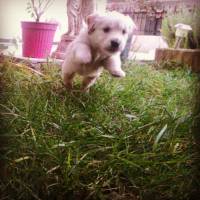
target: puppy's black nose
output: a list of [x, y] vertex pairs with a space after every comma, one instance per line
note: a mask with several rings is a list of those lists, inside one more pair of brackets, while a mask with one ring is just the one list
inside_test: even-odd
[[111, 47], [115, 49], [117, 49], [119, 46], [120, 45], [118, 41], [114, 40], [111, 40]]

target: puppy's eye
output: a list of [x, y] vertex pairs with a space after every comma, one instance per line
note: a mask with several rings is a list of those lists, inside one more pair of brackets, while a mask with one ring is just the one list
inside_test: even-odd
[[122, 31], [122, 34], [126, 34], [127, 32], [124, 28]]
[[110, 30], [110, 27], [107, 27], [103, 28], [104, 33], [106, 33], [110, 32], [111, 28]]

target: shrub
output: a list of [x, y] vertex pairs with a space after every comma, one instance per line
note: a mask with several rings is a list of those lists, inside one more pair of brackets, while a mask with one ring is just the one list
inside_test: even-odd
[[52, 4], [55, 1], [53, 0], [42, 0], [44, 1], [38, 0], [32, 0], [28, 1], [27, 5], [27, 9], [26, 9], [28, 13], [30, 13], [32, 18], [34, 18], [36, 22], [40, 22], [41, 17]]
[[178, 23], [182, 23], [187, 24], [191, 26], [193, 31], [188, 34], [188, 38], [184, 41], [184, 47], [187, 48], [200, 48], [200, 26], [198, 26], [198, 22], [200, 21], [200, 8], [195, 8], [192, 12], [185, 8], [180, 11], [181, 12], [175, 13], [168, 13], [168, 14], [164, 19], [162, 25], [161, 32], [162, 34], [166, 39], [170, 47], [173, 47], [175, 40], [175, 33], [176, 29], [175, 29], [174, 25]]

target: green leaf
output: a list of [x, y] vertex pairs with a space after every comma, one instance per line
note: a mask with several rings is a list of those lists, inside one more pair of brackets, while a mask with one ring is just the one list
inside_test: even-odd
[[22, 161], [30, 159], [30, 157], [29, 156], [25, 156], [14, 160], [17, 164], [18, 163]]
[[105, 135], [99, 135], [102, 137], [107, 138], [114, 139], [115, 137], [111, 135], [103, 134]]
[[155, 140], [153, 147], [153, 149], [155, 149], [159, 141], [166, 131], [167, 129], [167, 123], [161, 130], [158, 134]]

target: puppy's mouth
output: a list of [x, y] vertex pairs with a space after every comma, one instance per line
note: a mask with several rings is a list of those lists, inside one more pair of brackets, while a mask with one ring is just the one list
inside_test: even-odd
[[110, 46], [107, 48], [105, 49], [110, 53], [115, 53], [120, 51], [120, 49], [121, 48], [117, 47], [118, 48]]

